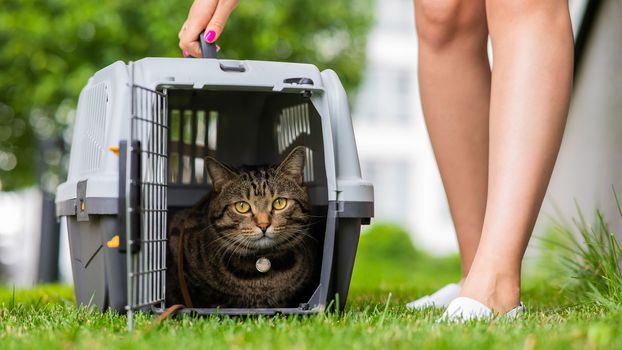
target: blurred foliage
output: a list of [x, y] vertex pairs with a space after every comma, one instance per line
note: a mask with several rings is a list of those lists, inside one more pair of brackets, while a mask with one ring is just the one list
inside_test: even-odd
[[458, 281], [460, 277], [460, 261], [459, 256], [455, 255], [439, 257], [431, 255], [413, 246], [409, 233], [397, 225], [382, 223], [375, 223], [362, 234], [359, 242], [351, 285], [352, 290], [356, 293], [380, 292], [380, 294], [390, 292], [398, 296], [406, 294], [410, 297], [413, 290], [417, 290], [423, 293], [427, 293], [448, 283]]
[[[87, 1], [71, 0], [3, 0], [0, 4], [0, 112], [0, 189], [7, 190], [32, 184], [35, 180], [37, 138], [60, 137], [71, 120], [80, 90], [95, 71], [117, 60], [134, 60], [149, 56], [179, 57], [177, 34], [192, 1], [154, 0], [150, 1], [124, 0]], [[338, 72], [347, 90], [353, 88], [359, 82], [364, 62], [366, 34], [371, 22], [372, 8], [371, 0], [243, 0], [233, 14], [218, 44], [222, 47], [220, 57], [239, 59], [254, 59], [305, 62], [316, 64], [320, 69], [331, 68]], [[59, 156], [49, 162], [60, 162]]]

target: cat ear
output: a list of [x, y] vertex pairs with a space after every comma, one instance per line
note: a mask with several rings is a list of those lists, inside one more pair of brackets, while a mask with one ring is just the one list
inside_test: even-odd
[[209, 156], [204, 159], [206, 168], [211, 180], [214, 192], [219, 192], [225, 184], [233, 179], [237, 176], [234, 172], [225, 165], [214, 158]]
[[303, 172], [305, 164], [305, 147], [301, 146], [298, 146], [290, 152], [277, 168], [277, 172], [284, 174], [294, 180], [297, 184], [302, 185], [303, 183]]

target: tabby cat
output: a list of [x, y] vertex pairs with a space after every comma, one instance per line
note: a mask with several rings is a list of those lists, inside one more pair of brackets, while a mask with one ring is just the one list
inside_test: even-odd
[[268, 308], [297, 306], [302, 294], [306, 294], [315, 273], [317, 245], [310, 231], [310, 205], [303, 181], [305, 154], [303, 147], [297, 147], [277, 166], [264, 166], [233, 169], [210, 157], [205, 158], [206, 168], [212, 182], [212, 192], [191, 208], [177, 213], [170, 222], [167, 264], [167, 305], [184, 303], [178, 273], [177, 262], [180, 252], [180, 234], [183, 229], [183, 271], [193, 307], [250, 308]]

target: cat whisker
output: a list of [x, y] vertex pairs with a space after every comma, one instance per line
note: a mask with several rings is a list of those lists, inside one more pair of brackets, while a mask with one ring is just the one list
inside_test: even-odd
[[226, 265], [229, 265], [232, 257], [239, 253], [237, 252], [240, 251], [243, 249], [248, 250], [247, 245], [247, 243], [243, 241], [244, 240], [238, 238], [235, 243], [235, 247], [233, 251], [230, 253], [229, 258]]
[[218, 243], [222, 243], [223, 241], [227, 241], [230, 239], [226, 236], [219, 236], [204, 247], [205, 248], [206, 248], [214, 244]]

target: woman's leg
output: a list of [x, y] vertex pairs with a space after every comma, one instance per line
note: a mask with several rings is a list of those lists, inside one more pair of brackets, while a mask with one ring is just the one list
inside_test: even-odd
[[415, 10], [419, 49], [419, 71], [420, 91], [425, 119], [447, 196], [458, 238], [464, 278], [468, 273], [480, 239], [486, 204], [488, 165], [488, 126], [491, 76], [486, 47], [488, 34], [484, 0], [415, 0]]
[[476, 299], [500, 313], [506, 312], [519, 304], [521, 262], [547, 187], [559, 149], [567, 115], [572, 82], [573, 50], [573, 40], [567, 0], [523, 0], [519, 1], [487, 0], [486, 5], [488, 23], [493, 46], [492, 86], [490, 112], [490, 149], [488, 195], [483, 231], [475, 259], [470, 272], [463, 285], [462, 295]]

